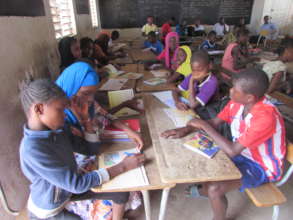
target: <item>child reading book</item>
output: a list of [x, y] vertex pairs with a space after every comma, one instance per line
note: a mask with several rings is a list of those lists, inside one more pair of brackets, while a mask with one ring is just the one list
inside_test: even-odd
[[292, 89], [290, 85], [290, 83], [288, 83], [289, 80], [286, 81], [286, 75], [287, 67], [285, 63], [288, 62], [292, 62], [293, 60], [293, 40], [291, 39], [290, 39], [278, 48], [277, 51], [279, 55], [278, 59], [267, 63], [263, 66], [263, 70], [267, 75], [268, 76], [270, 81], [270, 85], [268, 90], [267, 93], [271, 93], [282, 88], [286, 88], [286, 93], [290, 93]]
[[188, 46], [181, 46], [178, 51], [177, 56], [177, 65], [178, 67], [174, 73], [168, 78], [167, 82], [173, 82], [177, 80], [182, 76], [183, 77], [181, 78], [186, 77], [191, 74], [192, 70], [191, 69], [191, 64], [190, 64], [192, 52]]
[[[236, 75], [233, 81], [233, 86], [230, 91], [231, 100], [219, 114], [216, 118], [206, 121], [199, 119], [192, 119], [186, 127], [173, 130], [166, 131], [161, 135], [166, 138], [175, 138], [182, 137], [195, 130], [202, 130], [206, 132], [220, 148], [223, 151], [229, 156], [241, 172], [242, 176], [240, 180], [223, 181], [206, 183], [189, 187], [188, 191], [191, 197], [203, 196], [207, 196], [211, 204], [215, 220], [225, 220], [228, 204], [225, 194], [238, 188], [242, 191], [247, 188], [252, 188], [268, 182], [278, 181], [282, 177], [282, 173], [286, 151], [286, 143], [284, 122], [277, 108], [264, 96], [269, 86], [269, 80], [265, 73], [261, 70], [250, 68]], [[229, 122], [232, 135], [232, 140], [225, 139], [217, 130], [222, 123]]]
[[158, 40], [156, 35], [155, 32], [151, 31], [152, 32], [149, 32], [147, 40], [144, 43], [144, 48], [148, 48], [154, 53], [157, 55], [161, 54], [162, 50], [163, 52], [163, 48], [164, 48], [162, 43]]
[[214, 31], [210, 31], [207, 36], [207, 39], [200, 45], [200, 49], [203, 50], [215, 50], [217, 45], [216, 44], [216, 32]]
[[[177, 89], [172, 91], [172, 93], [175, 103], [176, 107], [180, 110], [194, 109], [195, 110], [201, 106], [205, 106], [212, 98], [216, 93], [218, 85], [218, 81], [214, 74], [210, 72], [210, 66], [211, 68], [209, 57], [207, 53], [203, 51], [198, 52], [194, 53], [191, 59], [191, 63], [192, 73], [184, 79], [182, 83], [178, 87]], [[180, 98], [183, 96], [184, 99]]]
[[110, 168], [94, 170], [88, 173], [82, 174], [77, 171], [77, 167], [73, 151], [88, 155], [96, 155], [98, 151], [99, 142], [91, 130], [86, 129], [84, 138], [73, 135], [68, 125], [64, 125], [65, 119], [64, 110], [68, 107], [69, 101], [64, 92], [54, 83], [46, 79], [40, 79], [33, 81], [25, 81], [21, 86], [21, 92], [20, 96], [22, 105], [27, 118], [27, 122], [24, 126], [24, 136], [21, 142], [20, 151], [20, 158], [21, 168], [24, 174], [31, 182], [30, 189], [30, 195], [28, 201], [29, 218], [34, 220], [54, 218], [55, 219], [69, 219], [80, 220], [80, 217], [63, 209], [69, 201], [84, 200], [92, 198], [113, 200], [114, 204], [113, 209], [113, 219], [122, 220], [124, 212], [124, 205], [128, 199], [128, 193], [93, 193], [90, 189], [106, 182], [118, 175], [124, 172], [138, 167], [144, 163], [144, 155], [138, 154], [125, 158], [122, 162]]

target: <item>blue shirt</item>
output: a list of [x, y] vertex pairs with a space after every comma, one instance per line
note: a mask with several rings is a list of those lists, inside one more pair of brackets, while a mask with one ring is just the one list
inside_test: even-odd
[[202, 50], [206, 50], [215, 49], [216, 45], [215, 43], [211, 43], [209, 40], [205, 40], [200, 46], [201, 51]]
[[156, 43], [152, 43], [148, 41], [145, 41], [144, 43], [144, 47], [147, 48], [151, 48], [152, 51], [157, 55], [161, 54], [161, 53], [163, 50], [164, 49], [162, 44], [158, 39]]
[[82, 174], [78, 173], [77, 166], [73, 152], [76, 152], [87, 155], [95, 155], [98, 153], [99, 143], [95, 140], [87, 141], [80, 137], [74, 136], [71, 132], [69, 127], [65, 125], [64, 129], [55, 130], [37, 131], [31, 130], [24, 126], [24, 136], [21, 142], [20, 151], [20, 162], [22, 171], [31, 183], [30, 188], [30, 196], [29, 203], [32, 202], [34, 205], [28, 205], [28, 209], [35, 215], [40, 216], [41, 213], [33, 207], [44, 210], [53, 210], [61, 206], [71, 197], [72, 193], [79, 194], [87, 191], [96, 186], [100, 185], [108, 179], [102, 174], [106, 172], [102, 169]]

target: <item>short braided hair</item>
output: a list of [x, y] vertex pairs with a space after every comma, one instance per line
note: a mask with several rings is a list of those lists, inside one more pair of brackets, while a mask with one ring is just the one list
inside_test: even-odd
[[25, 113], [28, 114], [31, 106], [36, 103], [47, 103], [55, 99], [64, 98], [66, 98], [66, 95], [62, 89], [49, 79], [38, 79], [36, 80], [30, 79], [26, 80], [24, 80], [20, 85], [20, 97], [22, 106]]

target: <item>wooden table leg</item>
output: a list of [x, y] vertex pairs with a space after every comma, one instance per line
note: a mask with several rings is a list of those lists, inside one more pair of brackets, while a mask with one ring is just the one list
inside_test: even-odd
[[166, 208], [168, 200], [169, 193], [171, 188], [167, 188], [163, 189], [161, 201], [160, 208], [159, 216], [159, 220], [164, 220], [165, 216]]
[[148, 190], [144, 190], [142, 191], [141, 191], [143, 195], [144, 206], [145, 210], [146, 220], [151, 220], [151, 210], [150, 201], [149, 192]]

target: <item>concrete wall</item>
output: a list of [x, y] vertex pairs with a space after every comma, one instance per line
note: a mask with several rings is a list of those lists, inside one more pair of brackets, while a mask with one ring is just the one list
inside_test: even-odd
[[[47, 16], [41, 17], [0, 17], [0, 25], [1, 29], [0, 40], [1, 44], [0, 51], [0, 80], [1, 84], [0, 89], [0, 145], [0, 172], [1, 176], [0, 181], [8, 200], [9, 205], [16, 210], [24, 209], [29, 191], [29, 184], [21, 172], [19, 164], [19, 145], [22, 135], [22, 127], [25, 121], [18, 97], [18, 84], [25, 76], [24, 71], [33, 67], [35, 77], [49, 77], [56, 78], [59, 71], [59, 57], [57, 49], [57, 41], [55, 37], [54, 31], [49, 9], [48, 1], [44, 0]], [[77, 15], [76, 20], [78, 36], [95, 36], [95, 31], [91, 26], [90, 15]], [[6, 214], [0, 204], [0, 219], [9, 220], [15, 218]]]

